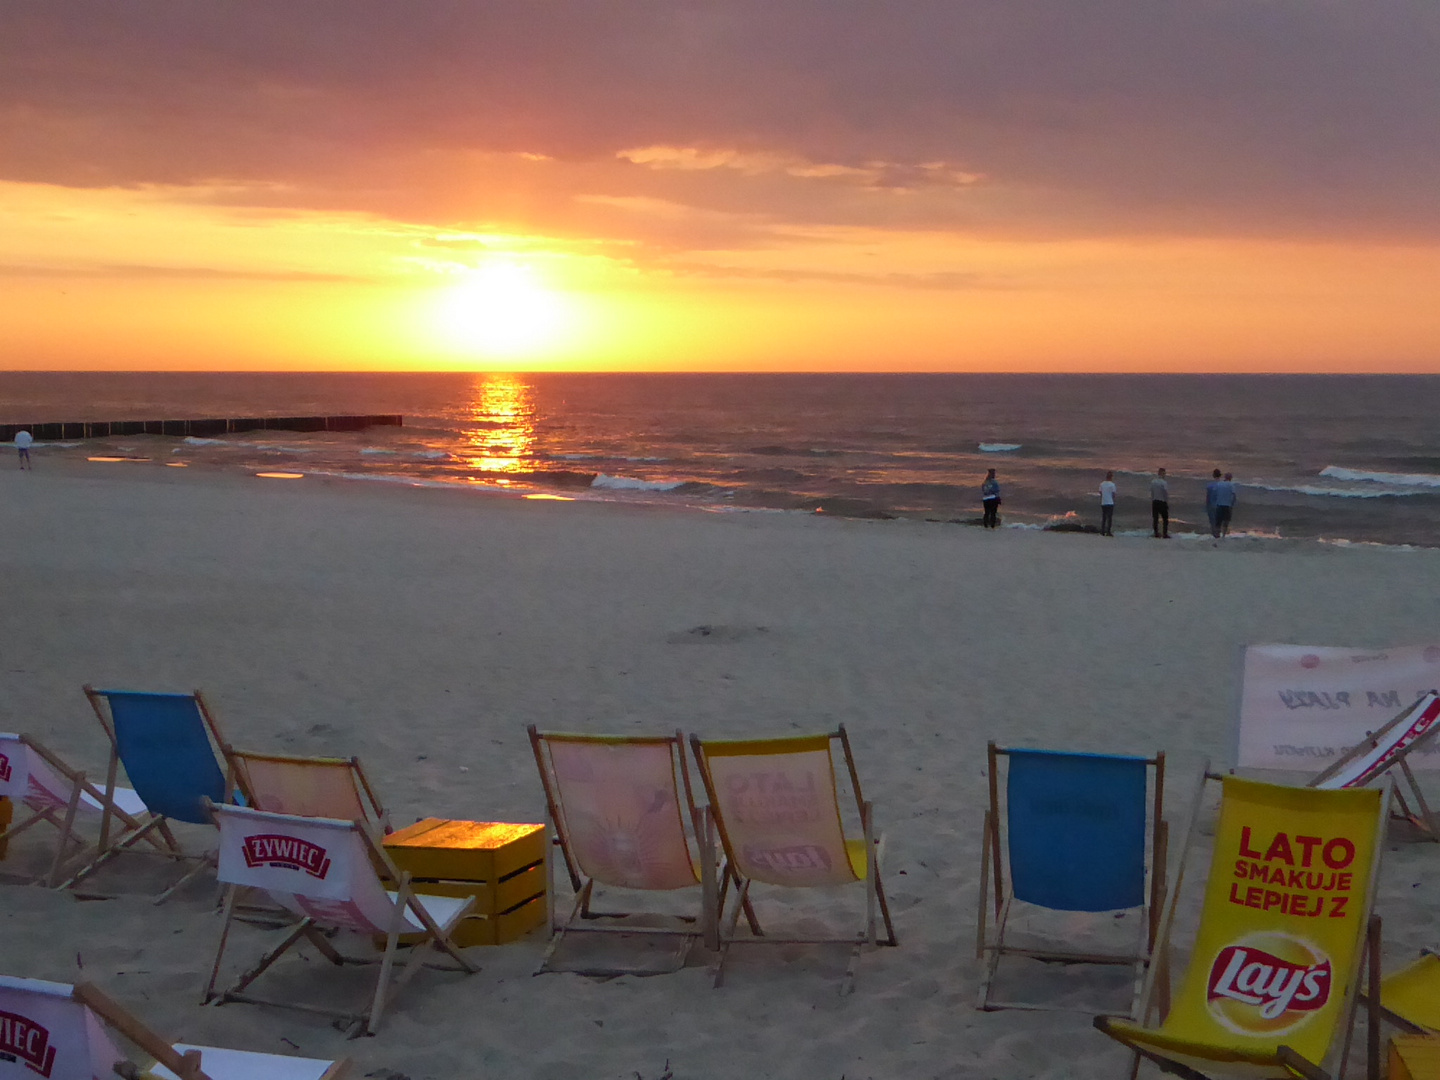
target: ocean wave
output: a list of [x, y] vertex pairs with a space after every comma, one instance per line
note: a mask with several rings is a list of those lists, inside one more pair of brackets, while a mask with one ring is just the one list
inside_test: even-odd
[[845, 455], [850, 451], [834, 449], [793, 447], [781, 444], [768, 444], [748, 448], [747, 453], [762, 456], [799, 456], [832, 457]]
[[1337, 466], [1328, 466], [1320, 471], [1318, 475], [1344, 481], [1381, 483], [1417, 487], [1440, 488], [1440, 475], [1428, 474], [1408, 474], [1354, 470]]
[[183, 440], [185, 444], [194, 446], [217, 445], [229, 445], [229, 440], [205, 438], [194, 436], [186, 436]]
[[435, 460], [450, 458], [450, 455], [447, 451], [440, 450], [413, 451], [409, 456], [415, 458]]
[[1309, 496], [1324, 497], [1370, 499], [1381, 498], [1399, 498], [1419, 495], [1432, 494], [1430, 490], [1421, 490], [1372, 487], [1373, 488], [1343, 488], [1306, 484], [1289, 485], [1248, 482], [1238, 486], [1260, 490], [1284, 493], [1295, 493]]
[[986, 453], [1003, 453], [1016, 451], [1022, 449], [1023, 444], [997, 443], [989, 443], [983, 442], [978, 444], [978, 451]]
[[398, 451], [391, 449], [371, 447], [363, 447], [358, 452], [363, 455], [376, 455], [391, 456], [396, 455]]
[[672, 491], [685, 486], [687, 482], [679, 480], [669, 481], [651, 481], [629, 477], [608, 475], [601, 472], [591, 482], [590, 487], [614, 490]]

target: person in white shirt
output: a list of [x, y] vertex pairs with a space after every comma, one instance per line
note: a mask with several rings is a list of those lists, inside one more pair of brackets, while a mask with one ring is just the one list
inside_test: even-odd
[[30, 448], [33, 442], [33, 437], [28, 430], [21, 430], [15, 434], [13, 442], [18, 449], [19, 465], [21, 469], [31, 469]]
[[1116, 493], [1116, 486], [1113, 481], [1113, 471], [1107, 471], [1105, 480], [1100, 484], [1099, 490], [1101, 502], [1102, 519], [1101, 526], [1101, 535], [1113, 537], [1113, 521]]
[[1156, 477], [1151, 481], [1150, 487], [1152, 502], [1152, 527], [1155, 538], [1169, 538], [1168, 527], [1169, 523], [1168, 506], [1168, 484], [1165, 467], [1158, 468]]

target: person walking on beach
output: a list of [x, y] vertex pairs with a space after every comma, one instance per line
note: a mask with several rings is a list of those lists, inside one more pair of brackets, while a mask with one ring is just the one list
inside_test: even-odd
[[1213, 537], [1218, 539], [1220, 535], [1219, 525], [1217, 519], [1217, 496], [1222, 480], [1222, 474], [1220, 469], [1216, 468], [1213, 472], [1213, 479], [1206, 487], [1206, 511]]
[[21, 430], [15, 434], [13, 441], [18, 450], [19, 465], [20, 469], [33, 469], [30, 454], [30, 448], [33, 442], [33, 437], [28, 430]]
[[1215, 533], [1216, 537], [1229, 535], [1234, 506], [1236, 502], [1237, 493], [1232, 474], [1227, 472], [1217, 486], [1216, 497], [1216, 516]]
[[1113, 521], [1116, 493], [1116, 486], [1113, 481], [1113, 471], [1107, 471], [1105, 479], [1099, 486], [1099, 491], [1101, 503], [1101, 535], [1113, 537]]
[[982, 484], [981, 493], [983, 512], [982, 526], [988, 529], [998, 527], [998, 512], [1001, 502], [1001, 495], [1000, 486], [996, 477], [996, 470], [992, 468], [987, 471], [986, 477]]
[[1169, 538], [1168, 527], [1168, 486], [1165, 467], [1160, 467], [1155, 478], [1151, 480], [1150, 488], [1152, 503], [1152, 527], [1155, 538]]

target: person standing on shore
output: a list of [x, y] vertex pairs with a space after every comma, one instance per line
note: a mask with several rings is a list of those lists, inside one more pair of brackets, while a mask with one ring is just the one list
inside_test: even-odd
[[1206, 511], [1212, 533], [1212, 537], [1218, 539], [1220, 535], [1219, 525], [1217, 519], [1217, 496], [1222, 480], [1222, 474], [1220, 469], [1216, 468], [1213, 472], [1213, 479], [1206, 487]]
[[1227, 472], [1217, 488], [1216, 499], [1216, 536], [1228, 536], [1237, 496], [1236, 488], [1233, 482], [1233, 475]]
[[33, 437], [28, 430], [21, 430], [15, 434], [13, 441], [18, 450], [19, 464], [20, 469], [33, 469], [30, 454], [30, 448], [33, 443]]
[[982, 484], [981, 493], [983, 512], [982, 526], [988, 529], [998, 527], [998, 512], [1001, 502], [1001, 495], [1000, 486], [996, 477], [996, 470], [992, 468], [987, 471], [986, 477]]
[[1150, 490], [1152, 501], [1152, 526], [1155, 538], [1169, 538], [1168, 527], [1168, 486], [1165, 467], [1160, 467], [1155, 478], [1151, 480]]
[[1099, 490], [1101, 505], [1101, 535], [1113, 537], [1113, 522], [1116, 493], [1116, 486], [1113, 481], [1113, 471], [1107, 471], [1105, 479], [1100, 485]]

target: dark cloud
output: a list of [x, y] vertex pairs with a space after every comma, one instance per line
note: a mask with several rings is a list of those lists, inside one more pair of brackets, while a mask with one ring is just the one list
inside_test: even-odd
[[[63, 4], [19, 0], [0, 8], [0, 178], [86, 186], [225, 183], [217, 198], [261, 206], [363, 210], [416, 222], [550, 229], [559, 235], [637, 237], [664, 247], [712, 243], [731, 214], [737, 242], [754, 242], [758, 230], [799, 223], [956, 230], [999, 235], [1185, 234], [1434, 238], [1440, 231], [1440, 8], [1430, 0], [985, 0], [881, 4], [755, 2], [559, 4], [512, 0], [308, 0], [303, 5], [266, 0], [71, 0]], [[654, 147], [743, 156], [770, 166], [678, 168], [619, 155]], [[682, 218], [638, 215], [621, 200], [640, 198], [693, 209], [701, 239], [688, 238]]]

